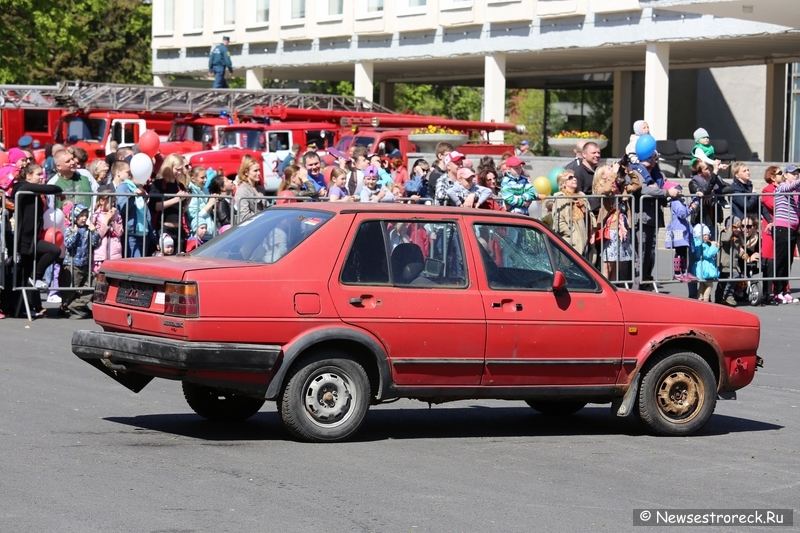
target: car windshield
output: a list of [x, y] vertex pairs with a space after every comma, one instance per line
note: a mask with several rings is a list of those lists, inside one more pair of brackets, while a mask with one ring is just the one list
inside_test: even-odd
[[172, 142], [181, 141], [186, 141], [203, 142], [203, 135], [206, 131], [210, 133], [210, 128], [205, 128], [199, 125], [185, 124], [173, 124], [171, 132], [168, 141]]
[[221, 146], [226, 147], [237, 147], [254, 150], [262, 151], [266, 151], [266, 139], [263, 131], [255, 129], [226, 129], [222, 134]]
[[64, 117], [59, 124], [55, 139], [60, 143], [83, 141], [94, 142], [101, 142], [105, 137], [107, 122], [105, 119], [93, 119], [85, 117]]
[[338, 144], [337, 149], [341, 151], [345, 151], [353, 145], [358, 146], [364, 146], [370, 149], [374, 147], [375, 140], [375, 136], [358, 136], [354, 137], [350, 136], [346, 136], [341, 139]]
[[232, 228], [205, 245], [195, 250], [192, 255], [203, 257], [244, 261], [254, 263], [272, 264], [290, 252], [332, 217], [332, 213], [302, 209], [268, 209], [262, 213]]

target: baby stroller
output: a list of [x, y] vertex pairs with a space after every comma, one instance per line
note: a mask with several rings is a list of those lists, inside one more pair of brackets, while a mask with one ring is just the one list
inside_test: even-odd
[[759, 266], [760, 260], [753, 262], [743, 262], [740, 265], [746, 279], [738, 282], [735, 287], [734, 292], [734, 299], [738, 302], [746, 302], [753, 306], [758, 306], [761, 300], [760, 287], [760, 282], [753, 277], [760, 272]]

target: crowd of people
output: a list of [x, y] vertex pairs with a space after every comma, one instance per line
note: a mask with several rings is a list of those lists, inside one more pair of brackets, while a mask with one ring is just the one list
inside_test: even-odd
[[[636, 137], [650, 132], [645, 122], [637, 121], [626, 156], [610, 164], [600, 164], [600, 147], [592, 142], [579, 142], [575, 158], [557, 175], [557, 189], [547, 196], [537, 191], [520, 158], [508, 152], [498, 161], [486, 155], [473, 170], [473, 162], [447, 142], [438, 143], [432, 163], [420, 158], [407, 167], [401, 158], [387, 158], [356, 145], [345, 154], [331, 149], [336, 162], [326, 167], [318, 152], [293, 153], [291, 160], [282, 162], [283, 176], [276, 198], [263, 189], [260, 162], [245, 154], [234, 180], [225, 176], [221, 169], [194, 167], [181, 154], [156, 155], [153, 175], [144, 183], [132, 177], [130, 162], [138, 150], [134, 144], [92, 161], [81, 147], [47, 146], [45, 164], [35, 164], [31, 150], [10, 149], [7, 162], [0, 170], [0, 188], [6, 192], [6, 219], [6, 243], [16, 243], [21, 263], [21, 279], [49, 291], [48, 301], [61, 304], [61, 312], [76, 319], [90, 316], [88, 291], [83, 291], [104, 260], [190, 252], [235, 224], [245, 222], [274, 203], [300, 200], [342, 202], [402, 202], [506, 211], [540, 218], [612, 281], [639, 280], [638, 288], [652, 290], [658, 228], [665, 226], [664, 208], [671, 210], [666, 246], [674, 250], [674, 280], [688, 282], [691, 297], [710, 301], [710, 287], [718, 280], [715, 301], [735, 306], [734, 282], [724, 281], [748, 275], [756, 267], [772, 277], [788, 277], [800, 216], [795, 195], [753, 196], [749, 170], [744, 163], [733, 164], [731, 185], [718, 176], [726, 166], [716, 159], [702, 127], [697, 133], [697, 149], [687, 196], [678, 184], [667, 181], [660, 169], [657, 154], [641, 160], [635, 152]], [[800, 188], [797, 167], [767, 169], [765, 193], [791, 193]], [[764, 303], [796, 303], [785, 281], [763, 282]], [[34, 313], [44, 314], [36, 291], [32, 291]], [[641, 257], [637, 257], [634, 235], [641, 235]], [[729, 202], [732, 215], [724, 221], [724, 208]]]

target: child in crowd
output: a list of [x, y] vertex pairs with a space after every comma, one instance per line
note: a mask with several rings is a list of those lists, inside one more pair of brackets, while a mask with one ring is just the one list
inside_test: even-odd
[[[108, 259], [118, 259], [123, 257], [122, 246], [122, 238], [124, 234], [123, 222], [110, 196], [98, 196], [96, 209], [91, 218], [91, 223], [96, 227], [101, 239], [100, 243], [94, 250], [92, 272], [97, 274], [102, 263]], [[114, 192], [114, 188], [111, 184], [99, 187], [98, 194]]]
[[[743, 237], [740, 219], [734, 218], [732, 224], [721, 231], [719, 239], [720, 245], [720, 261], [719, 259], [720, 280], [725, 279], [736, 279], [741, 278], [740, 262], [745, 254], [745, 250], [743, 244]], [[715, 292], [715, 302], [725, 304], [734, 307], [737, 305], [733, 295], [737, 282], [726, 282], [720, 281]]]
[[[709, 133], [703, 128], [698, 128], [694, 133], [695, 146], [692, 150], [692, 158], [690, 162], [690, 166], [694, 164], [698, 159], [709, 165], [714, 166], [719, 163], [716, 159], [715, 149], [710, 143]], [[723, 170], [727, 168], [727, 165], [719, 165], [718, 169]]]
[[457, 173], [457, 181], [450, 187], [446, 191], [449, 201], [452, 205], [470, 208], [477, 208], [492, 196], [492, 192], [489, 188], [480, 186], [475, 183], [475, 174], [471, 168], [460, 168]]
[[187, 240], [186, 249], [185, 251], [188, 253], [207, 242], [211, 237], [208, 233], [208, 226], [206, 222], [201, 222], [197, 228], [194, 236]]
[[429, 203], [429, 186], [427, 176], [429, 169], [428, 163], [423, 159], [419, 159], [415, 161], [408, 179], [404, 184], [405, 194], [412, 202], [424, 203]]
[[[72, 218], [74, 222], [65, 230], [64, 240], [66, 255], [59, 276], [59, 286], [63, 288], [72, 287], [83, 287], [89, 285], [89, 270], [92, 250], [100, 244], [101, 237], [95, 226], [89, 219], [89, 209], [81, 204], [76, 204], [73, 209]], [[91, 312], [87, 306], [92, 297], [92, 291], [78, 291], [71, 290], [63, 292], [61, 309], [72, 319], [91, 318]]]
[[553, 227], [553, 214], [554, 200], [546, 200], [544, 204], [545, 212], [544, 216], [542, 217], [541, 221], [546, 224], [552, 229]]
[[378, 181], [379, 177], [378, 168], [373, 165], [368, 165], [364, 171], [364, 187], [360, 193], [360, 202], [394, 202], [395, 198], [391, 192], [387, 187], [378, 187]]
[[[694, 240], [689, 219], [697, 204], [693, 202], [687, 207], [683, 202], [682, 197], [679, 195], [669, 199], [672, 218], [666, 228], [665, 248], [674, 250], [674, 279], [685, 282], [697, 280], [695, 276], [689, 272], [689, 258], [694, 249]], [[683, 190], [678, 184], [675, 188]]]
[[160, 244], [160, 252], [154, 255], [166, 256], [170, 256], [174, 255], [175, 251], [174, 240], [169, 234], [165, 233], [161, 235]]
[[331, 184], [328, 194], [329, 201], [333, 202], [340, 201], [349, 202], [353, 201], [353, 197], [349, 195], [346, 187], [347, 181], [347, 172], [344, 168], [335, 167], [331, 172], [330, 184]]
[[694, 243], [692, 267], [693, 273], [699, 282], [698, 297], [698, 301], [703, 301], [710, 302], [711, 292], [714, 280], [718, 279], [719, 273], [716, 264], [716, 258], [718, 251], [717, 243], [713, 242], [710, 237], [711, 231], [705, 224], [696, 224], [693, 231]]

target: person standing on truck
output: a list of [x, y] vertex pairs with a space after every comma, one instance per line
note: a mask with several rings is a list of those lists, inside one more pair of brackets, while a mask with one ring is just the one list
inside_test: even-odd
[[209, 57], [208, 70], [209, 68], [209, 76], [215, 76], [212, 88], [228, 88], [228, 84], [225, 78], [226, 67], [232, 76], [233, 70], [229, 52], [227, 47], [230, 40], [228, 36], [222, 37], [222, 43], [217, 45], [212, 51]]

